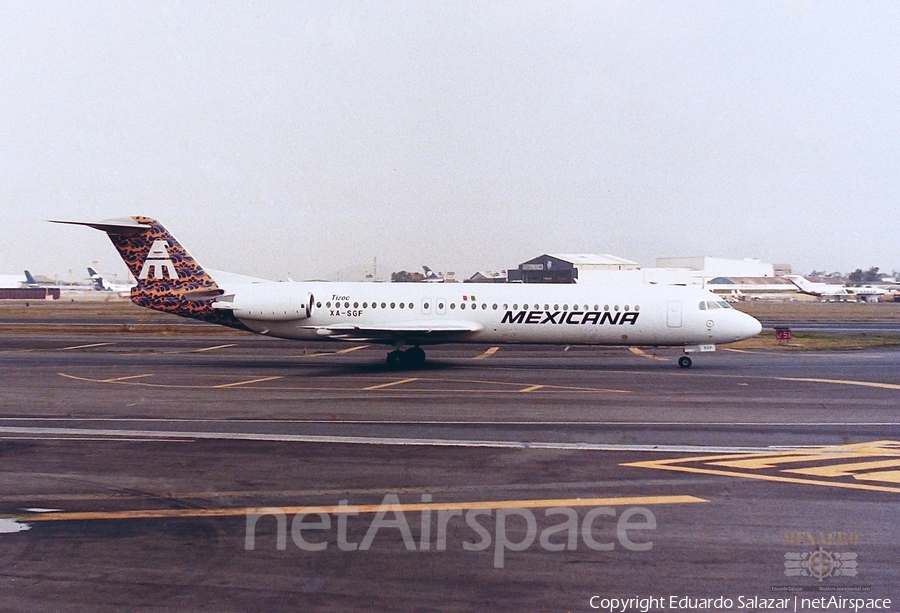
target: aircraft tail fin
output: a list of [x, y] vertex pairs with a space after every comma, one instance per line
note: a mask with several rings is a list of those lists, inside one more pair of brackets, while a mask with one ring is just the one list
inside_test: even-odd
[[28, 269], [24, 271], [28, 287], [38, 287], [38, 283]]
[[182, 316], [245, 329], [243, 325], [228, 312], [213, 309], [211, 299], [224, 293], [202, 267], [158, 221], [148, 217], [135, 216], [98, 222], [52, 221], [56, 223], [83, 225], [106, 232], [108, 236], [137, 282], [131, 291], [131, 300], [137, 305]]
[[802, 291], [806, 290], [807, 292], [810, 288], [810, 282], [804, 277], [800, 275], [786, 275], [785, 278], [786, 278], [799, 289]]
[[87, 269], [89, 276], [92, 281], [93, 286], [96, 291], [104, 291], [107, 289], [104, 285], [103, 279], [95, 270], [89, 267]]

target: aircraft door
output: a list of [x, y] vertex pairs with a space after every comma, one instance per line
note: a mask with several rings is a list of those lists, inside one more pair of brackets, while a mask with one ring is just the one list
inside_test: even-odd
[[422, 301], [422, 314], [430, 314], [432, 311], [432, 305], [433, 301], [432, 298], [424, 298]]
[[669, 301], [667, 309], [667, 326], [671, 328], [678, 328], [682, 326], [682, 303], [678, 301]]
[[442, 297], [440, 297], [435, 300], [435, 311], [437, 315], [444, 315], [446, 312], [446, 300]]

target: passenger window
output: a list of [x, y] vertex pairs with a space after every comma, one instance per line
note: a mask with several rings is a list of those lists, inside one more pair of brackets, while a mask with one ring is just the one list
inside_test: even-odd
[[399, 308], [401, 309], [405, 308], [405, 303], [401, 303], [403, 302], [399, 303]]
[[391, 304], [390, 302], [390, 308], [393, 309], [396, 307], [396, 303], [392, 302]]
[[554, 304], [553, 308], [554, 310], [555, 311], [559, 310], [559, 306], [558, 304]]
[[426, 309], [426, 310], [430, 308], [430, 304], [427, 302], [426, 301], [423, 305], [424, 309]]
[[518, 310], [518, 305], [514, 303], [513, 306], [513, 310]]
[[626, 312], [630, 310], [630, 309], [629, 305], [624, 305], [624, 311], [626, 311]]
[[326, 303], [326, 308], [330, 308], [331, 306], [331, 302], [329, 301], [327, 302]]
[[455, 309], [456, 307], [455, 303], [450, 303], [450, 307], [451, 309]]
[[482, 306], [482, 310], [486, 310], [488, 305], [486, 304], [488, 303], [483, 303]]
[[381, 303], [381, 308], [384, 309], [386, 308], [386, 303], [384, 302]]
[[494, 303], [492, 308], [494, 309], [492, 310], [497, 310], [498, 308], [498, 307], [497, 303]]
[[321, 308], [322, 304], [321, 302], [317, 302], [316, 305], [317, 308]]

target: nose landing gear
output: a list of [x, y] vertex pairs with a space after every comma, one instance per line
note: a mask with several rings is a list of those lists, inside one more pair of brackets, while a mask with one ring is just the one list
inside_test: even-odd
[[426, 354], [420, 347], [416, 346], [406, 350], [397, 349], [388, 353], [386, 357], [386, 362], [389, 366], [399, 368], [418, 368], [425, 364]]

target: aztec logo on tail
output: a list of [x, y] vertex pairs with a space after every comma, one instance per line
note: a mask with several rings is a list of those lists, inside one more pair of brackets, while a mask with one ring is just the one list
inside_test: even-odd
[[168, 241], [164, 240], [155, 240], [145, 260], [140, 273], [138, 279], [143, 280], [148, 279], [152, 273], [153, 278], [164, 279], [166, 274], [172, 279], [178, 279], [179, 277], [167, 250], [169, 246]]

